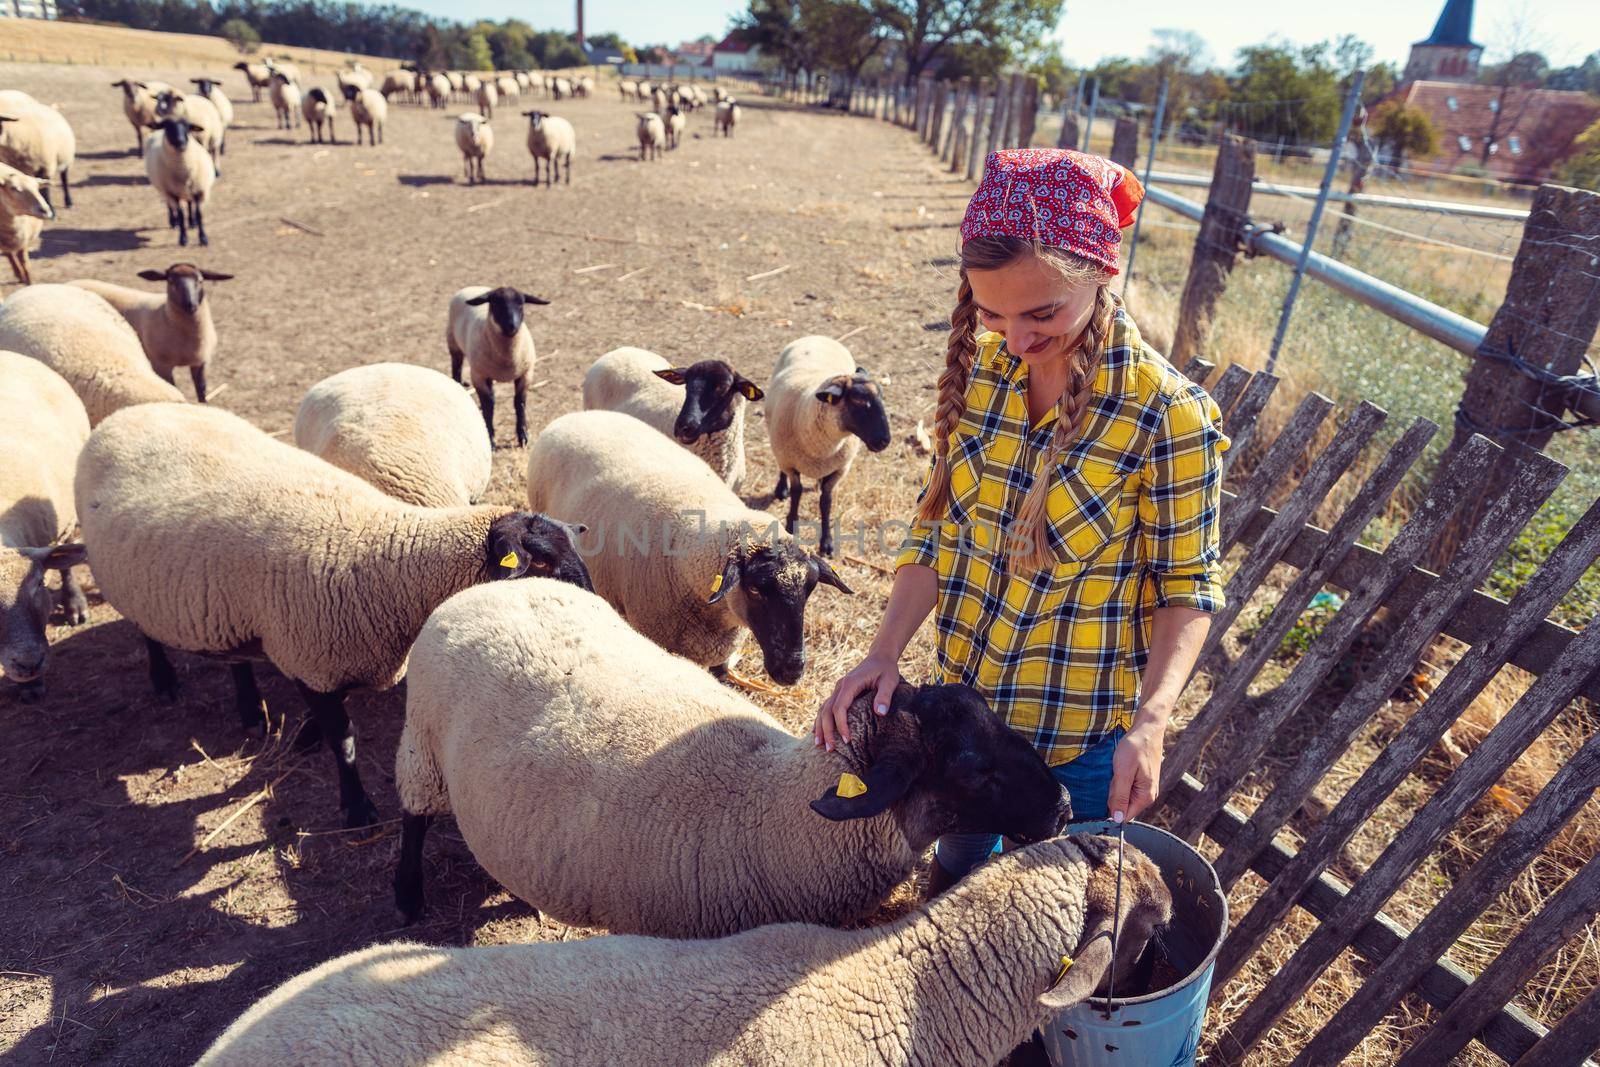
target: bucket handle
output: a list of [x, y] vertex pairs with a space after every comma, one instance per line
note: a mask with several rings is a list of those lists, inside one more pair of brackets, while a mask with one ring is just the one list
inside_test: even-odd
[[1125, 822], [1118, 821], [1117, 825], [1118, 837], [1117, 871], [1116, 875], [1111, 934], [1111, 956], [1103, 1018], [1107, 1021], [1111, 1020], [1112, 1008], [1112, 1000], [1115, 990], [1115, 974], [1120, 928], [1120, 904], [1122, 892], [1125, 850]]

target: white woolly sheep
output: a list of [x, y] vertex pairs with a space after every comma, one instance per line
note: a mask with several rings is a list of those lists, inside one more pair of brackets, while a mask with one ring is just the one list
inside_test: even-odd
[[462, 87], [464, 92], [470, 96], [475, 98], [479, 90], [483, 84], [483, 79], [476, 74], [469, 72], [464, 72], [462, 76]]
[[651, 110], [658, 114], [664, 113], [669, 99], [667, 91], [660, 84], [652, 87], [650, 95]]
[[133, 151], [136, 156], [142, 154], [146, 130], [153, 127], [158, 120], [157, 109], [157, 97], [161, 92], [172, 91], [173, 87], [166, 83], [156, 80], [136, 81], [125, 78], [110, 84], [123, 90], [123, 107], [125, 115], [135, 131], [136, 143]]
[[805, 667], [804, 610], [818, 582], [851, 593], [828, 564], [780, 531], [773, 516], [746, 506], [710, 467], [640, 420], [618, 412], [596, 410], [565, 414], [545, 428], [529, 450], [528, 491], [535, 509], [598, 529], [598, 543], [586, 556], [598, 591], [647, 637], [725, 678], [747, 627], [757, 640], [768, 675], [782, 684], [794, 684]]
[[159, 95], [157, 112], [160, 118], [181, 118], [186, 120], [202, 145], [211, 156], [215, 174], [220, 177], [220, 156], [225, 153], [225, 139], [226, 127], [215, 104], [207, 97], [196, 94], [181, 94], [175, 91], [168, 91]]
[[164, 292], [154, 293], [96, 280], [77, 280], [67, 283], [100, 295], [128, 321], [135, 331], [154, 370], [164, 381], [173, 382], [175, 368], [188, 367], [198, 403], [206, 403], [208, 366], [216, 351], [217, 335], [203, 283], [231, 280], [234, 275], [204, 270], [191, 263], [175, 263], [164, 270], [142, 269], [138, 276], [144, 280], [165, 282]]
[[527, 144], [535, 164], [534, 185], [538, 183], [541, 159], [545, 162], [545, 174], [547, 188], [555, 182], [555, 170], [562, 169], [567, 185], [571, 182], [571, 168], [576, 139], [575, 132], [570, 122], [563, 118], [535, 110], [522, 113], [530, 120]]
[[780, 472], [773, 499], [790, 501], [785, 529], [796, 533], [802, 490], [801, 476], [818, 480], [820, 492], [820, 550], [824, 556], [833, 554], [832, 503], [834, 489], [853, 464], [863, 442], [871, 452], [880, 452], [890, 444], [890, 429], [880, 386], [857, 364], [846, 346], [826, 336], [805, 336], [782, 349], [768, 386], [766, 420], [774, 457]]
[[398, 70], [392, 70], [385, 73], [379, 90], [386, 99], [399, 94], [409, 99], [415, 95], [418, 76], [413, 71], [403, 68]]
[[342, 88], [347, 85], [354, 86], [359, 89], [367, 89], [372, 87], [373, 75], [358, 62], [352, 62], [351, 70], [336, 72], [336, 83]]
[[684, 112], [676, 104], [670, 105], [664, 120], [664, 127], [667, 147], [674, 150], [679, 146], [679, 142], [686, 125], [686, 118]]
[[716, 103], [721, 104], [724, 100], [728, 99], [728, 93], [722, 86], [715, 86], [713, 89], [713, 98]]
[[196, 87], [199, 94], [207, 98], [216, 108], [224, 126], [232, 126], [235, 116], [232, 103], [223, 90], [219, 80], [208, 78], [191, 78], [190, 80]]
[[664, 125], [660, 115], [655, 112], [637, 113], [637, 126], [636, 131], [639, 147], [641, 162], [651, 159], [659, 159], [662, 152], [666, 136]]
[[343, 93], [350, 107], [357, 134], [357, 144], [361, 145], [361, 129], [366, 127], [369, 144], [375, 145], [383, 140], [383, 130], [387, 115], [387, 103], [382, 94], [370, 89], [357, 90], [354, 86], [344, 86]]
[[203, 209], [217, 175], [214, 160], [199, 140], [204, 131], [181, 118], [163, 119], [146, 141], [144, 162], [148, 179], [167, 207], [170, 228], [175, 227], [179, 230], [179, 246], [187, 246], [189, 226], [196, 228], [199, 244], [204, 246], [209, 244], [204, 228]]
[[639, 94], [638, 82], [624, 79], [619, 79], [618, 83], [618, 87], [621, 100], [625, 102], [633, 99], [637, 99]]
[[715, 130], [730, 138], [740, 118], [741, 112], [740, 106], [732, 97], [728, 97], [717, 105], [714, 118]]
[[533, 81], [530, 75], [527, 71], [518, 70], [512, 73], [520, 90], [526, 92], [532, 89]]
[[426, 85], [430, 106], [437, 109], [447, 106], [451, 89], [450, 80], [444, 75], [437, 72], [428, 77]]
[[14, 352], [0, 351], [0, 452], [6, 459], [0, 466], [0, 672], [22, 687], [22, 699], [31, 701], [43, 695], [42, 674], [48, 652], [46, 629], [54, 599], [45, 583], [45, 571], [57, 570], [61, 576], [60, 605], [69, 626], [87, 620], [87, 602], [71, 569], [86, 558], [81, 543], [62, 543], [78, 525], [72, 494], [75, 464], [91, 429], [84, 408], [70, 384], [38, 360]]
[[252, 63], [241, 61], [236, 63], [232, 66], [243, 73], [252, 92], [252, 102], [257, 103], [261, 102], [263, 89], [269, 89], [272, 81], [272, 69], [264, 63]]
[[595, 79], [587, 74], [577, 79], [573, 84], [573, 92], [575, 96], [587, 98], [593, 95], [596, 85]]
[[496, 78], [494, 83], [500, 97], [510, 103], [515, 101], [520, 97], [521, 89], [515, 77], [509, 74], [502, 74]]
[[298, 84], [302, 82], [303, 78], [299, 68], [296, 64], [288, 60], [267, 58], [265, 62], [269, 69], [282, 73], [292, 82]]
[[[408, 681], [406, 722], [397, 751], [395, 780], [405, 817], [395, 903], [408, 919], [421, 911], [421, 843], [430, 817], [450, 811], [478, 862], [512, 893], [563, 922], [620, 932], [682, 937], [718, 936], [777, 921], [848, 923], [864, 918], [907, 876], [936, 836], [965, 828], [1036, 841], [1057, 832], [1071, 811], [1066, 796], [1036, 751], [967, 686], [898, 684], [887, 716], [877, 716], [865, 694], [851, 707], [851, 740], [830, 753], [791, 733], [748, 699], [649, 641], [597, 595], [540, 580], [499, 596], [467, 593], [441, 605], [416, 639]], [[856, 775], [867, 788], [854, 798], [834, 792], [843, 772]]]
[[361, 478], [398, 500], [423, 507], [460, 507], [478, 500], [486, 489], [491, 475], [492, 448], [476, 406], [464, 390], [437, 371], [409, 364], [381, 363], [344, 370], [319, 382], [306, 393], [293, 422], [295, 445]]
[[67, 381], [77, 394], [93, 426], [123, 407], [153, 402], [183, 402], [182, 393], [156, 375], [133, 328], [103, 297], [74, 286], [44, 283], [18, 291], [0, 305], [0, 349], [26, 355], [43, 363]]
[[551, 301], [507, 286], [492, 289], [482, 286], [469, 286], [457, 291], [450, 301], [446, 334], [447, 348], [451, 357], [451, 378], [461, 385], [464, 364], [481, 406], [483, 420], [492, 443], [494, 437], [493, 420], [494, 403], [493, 386], [495, 382], [512, 382], [516, 440], [519, 447], [527, 445], [526, 412], [526, 392], [537, 357], [536, 348], [523, 316], [525, 304], [548, 305]]
[[732, 490], [739, 490], [745, 471], [744, 432], [747, 402], [761, 400], [764, 392], [722, 360], [703, 360], [678, 369], [662, 356], [636, 347], [623, 347], [604, 354], [591, 365], [583, 380], [583, 408], [613, 410], [634, 416], [674, 439], [702, 459]]
[[311, 143], [321, 143], [325, 140], [330, 143], [337, 143], [334, 124], [337, 109], [335, 100], [321, 87], [314, 87], [305, 94], [302, 103], [302, 109]]
[[348, 826], [374, 821], [376, 812], [360, 783], [343, 698], [351, 688], [389, 689], [404, 675], [409, 647], [433, 607], [470, 584], [544, 573], [588, 584], [568, 527], [502, 506], [431, 509], [401, 503], [356, 476], [267, 435], [228, 411], [198, 406], [150, 404], [118, 412], [93, 432], [77, 466], [75, 498], [94, 575], [106, 599], [145, 636], [153, 688], [164, 699], [175, 700], [179, 681], [163, 646], [234, 660], [235, 702], [246, 729], [262, 726], [261, 702], [249, 660], [264, 657], [297, 684], [338, 764], [341, 804]]
[[1127, 848], [1121, 894], [1117, 894], [1116, 853], [1101, 836], [1079, 835], [1036, 843], [998, 858], [942, 896], [885, 925], [847, 930], [804, 924], [771, 925], [715, 940], [677, 940], [625, 935], [538, 943], [459, 948], [407, 943], [377, 945], [335, 958], [282, 984], [233, 1023], [202, 1057], [198, 1067], [247, 1067], [276, 1062], [352, 1065], [447, 1063], [468, 1067], [586, 1067], [639, 1062], [727, 1067], [788, 1067], [793, 1064], [987, 1066], [998, 1062], [1058, 1013], [1089, 998], [1107, 984], [1115, 929], [1118, 976], [1129, 974], [1155, 931], [1170, 921], [1173, 897], [1156, 866], [1139, 849]]
[[458, 117], [454, 131], [455, 141], [462, 154], [466, 178], [469, 185], [486, 181], [484, 165], [487, 156], [492, 150], [494, 142], [494, 132], [489, 120], [480, 114], [464, 113]]
[[479, 115], [486, 119], [492, 118], [494, 107], [499, 102], [498, 93], [494, 82], [485, 80], [481, 82], [474, 91], [475, 100]]
[[[45, 105], [19, 90], [0, 90], [0, 161], [48, 183], [59, 182], [65, 207], [72, 207], [69, 174], [75, 160], [76, 142], [70, 123], [54, 108]], [[49, 203], [49, 185], [42, 190]]]
[[298, 85], [281, 70], [275, 70], [270, 85], [270, 93], [278, 128], [289, 129], [299, 124], [301, 118], [302, 94]]
[[573, 82], [569, 78], [559, 76], [554, 78], [551, 84], [551, 91], [554, 98], [558, 100], [575, 95]]
[[18, 282], [31, 286], [32, 278], [29, 257], [31, 252], [38, 248], [44, 221], [55, 220], [56, 214], [44, 195], [40, 180], [5, 164], [0, 164], [0, 252], [4, 252]]

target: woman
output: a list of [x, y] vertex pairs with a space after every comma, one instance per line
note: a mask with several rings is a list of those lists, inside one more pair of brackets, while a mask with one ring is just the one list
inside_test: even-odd
[[[977, 687], [1011, 726], [1033, 741], [1069, 792], [1077, 819], [1134, 818], [1157, 798], [1164, 730], [1223, 598], [1217, 576], [1221, 454], [1227, 445], [1215, 403], [1146, 344], [1111, 292], [1121, 228], [1129, 225], [1144, 190], [1129, 172], [1105, 159], [1066, 150], [1020, 149], [993, 154], [962, 222], [961, 281], [937, 400], [935, 458], [919, 499], [918, 522], [903, 544], [885, 617], [865, 659], [838, 682], [814, 723], [819, 746], [847, 738], [846, 711], [857, 695], [872, 689], [877, 714], [886, 714], [903, 651], [928, 613], [936, 611], [938, 674]], [[936, 894], [985, 859], [997, 842], [989, 835], [951, 835], [939, 840], [929, 890]]]

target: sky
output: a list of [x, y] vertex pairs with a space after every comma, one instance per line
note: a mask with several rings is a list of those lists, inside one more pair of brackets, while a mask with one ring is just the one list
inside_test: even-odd
[[[1297, 43], [1309, 43], [1351, 32], [1375, 46], [1377, 59], [1403, 65], [1411, 43], [1429, 35], [1444, 0], [1337, 0], [1335, 17], [1323, 4], [1276, 0], [1144, 0], [1139, 4], [1066, 0], [1066, 14], [1053, 35], [1073, 66], [1085, 66], [1111, 55], [1141, 56], [1151, 43], [1150, 31], [1159, 28], [1191, 29], [1208, 42], [1211, 62], [1230, 67], [1237, 48], [1275, 35]], [[1600, 3], [1595, 0], [1476, 0], [1473, 38], [1488, 48], [1491, 60], [1511, 36], [1511, 25], [1520, 14], [1529, 27], [1527, 34], [1556, 66], [1567, 65], [1600, 48]], [[746, 4], [741, 0], [591, 0], [586, 6], [586, 27], [591, 34], [615, 31], [633, 43], [676, 43], [708, 33], [719, 37]], [[572, 29], [576, 3], [550, 0], [396, 0], [400, 4], [458, 20], [518, 17], [540, 29]]]

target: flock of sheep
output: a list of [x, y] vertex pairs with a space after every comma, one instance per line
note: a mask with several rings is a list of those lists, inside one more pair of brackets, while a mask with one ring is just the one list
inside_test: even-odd
[[[829, 563], [832, 496], [864, 447], [878, 452], [892, 439], [880, 386], [839, 341], [813, 335], [786, 346], [764, 388], [719, 359], [678, 366], [643, 348], [619, 348], [596, 359], [582, 379], [583, 404], [529, 439], [524, 402], [537, 356], [528, 310], [550, 302], [511, 286], [462, 288], [443, 311], [450, 373], [394, 362], [341, 370], [306, 392], [287, 443], [204, 401], [217, 338], [204, 287], [230, 278], [183, 262], [140, 277], [165, 284], [158, 294], [97, 281], [28, 286], [0, 309], [0, 667], [33, 698], [43, 692], [48, 622], [58, 599], [68, 624], [88, 618], [78, 568], [87, 563], [101, 596], [144, 636], [154, 692], [172, 702], [180, 691], [169, 648], [229, 663], [241, 727], [259, 734], [267, 724], [254, 666], [266, 662], [295, 683], [310, 711], [298, 740], [332, 751], [346, 826], [370, 825], [379, 816], [360, 779], [345, 694], [407, 682], [405, 722], [394, 764], [403, 825], [394, 901], [408, 922], [425, 910], [424, 841], [432, 818], [450, 812], [477, 861], [512, 893], [560, 921], [611, 931], [588, 941], [449, 950], [409, 944], [377, 946], [324, 964], [275, 990], [218, 1038], [202, 1063], [425, 1061], [561, 1064], [647, 1059], [678, 1063], [995, 1063], [1051, 1012], [1090, 996], [1110, 965], [1110, 928], [1118, 923], [1124, 974], [1172, 905], [1159, 871], [1135, 853], [1119, 896], [1114, 855], [1097, 838], [1059, 838], [1071, 808], [1044, 760], [967, 686], [900, 683], [887, 716], [855, 702], [850, 739], [831, 752], [795, 735], [725, 682], [762, 688], [731, 670], [743, 637], [754, 636], [769, 677], [792, 685], [805, 671], [805, 607], [819, 584], [851, 593]], [[224, 150], [225, 114], [214, 83], [197, 81], [197, 94], [119, 82], [149, 160], [203, 155], [207, 185]], [[838, 930], [873, 913], [943, 833], [1001, 832], [1023, 846], [902, 920], [872, 929]], [[515, 442], [527, 448], [527, 508], [483, 504], [495, 440], [494, 387], [512, 384]], [[743, 503], [746, 413], [763, 402], [786, 521]], [[804, 479], [818, 483], [823, 540], [814, 552], [796, 536]], [[299, 97], [307, 122], [332, 122], [332, 99]], [[262, 87], [289, 100], [296, 74], [279, 66]], [[171, 210], [201, 231], [200, 195]], [[198, 403], [187, 404], [172, 379], [187, 366]], [[340, 91], [351, 104], [374, 91], [345, 77]], [[553, 135], [560, 119], [534, 112], [533, 130]]]

